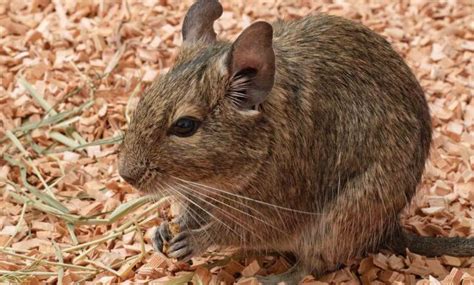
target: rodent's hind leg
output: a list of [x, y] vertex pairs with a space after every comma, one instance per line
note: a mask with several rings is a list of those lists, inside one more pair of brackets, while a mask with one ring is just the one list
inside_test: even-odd
[[333, 200], [325, 205], [319, 220], [315, 222], [315, 226], [308, 228], [299, 247], [299, 254], [313, 266], [312, 273], [316, 278], [330, 271], [333, 271], [354, 258], [365, 255], [370, 252], [377, 252], [388, 236], [392, 231], [398, 220], [398, 213], [407, 204], [404, 189], [414, 187], [414, 183], [404, 178], [411, 176], [404, 173], [396, 174], [385, 169], [379, 164], [374, 164], [364, 172], [353, 177], [338, 191], [338, 196]]

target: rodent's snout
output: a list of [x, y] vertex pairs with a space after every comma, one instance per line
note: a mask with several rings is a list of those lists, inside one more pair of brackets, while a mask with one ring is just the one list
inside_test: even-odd
[[125, 181], [133, 186], [137, 187], [141, 179], [145, 173], [147, 168], [134, 165], [132, 166], [127, 164], [127, 161], [123, 159], [120, 159], [119, 164], [119, 174]]

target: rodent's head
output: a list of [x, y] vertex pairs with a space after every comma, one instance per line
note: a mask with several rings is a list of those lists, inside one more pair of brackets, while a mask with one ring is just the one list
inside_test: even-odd
[[201, 183], [211, 186], [226, 185], [243, 186], [258, 170], [268, 155], [271, 138], [271, 129], [259, 106], [267, 97], [273, 86], [275, 70], [275, 57], [272, 46], [272, 26], [264, 22], [257, 22], [245, 29], [234, 43], [217, 42], [212, 24], [222, 13], [222, 6], [215, 0], [198, 0], [190, 9], [185, 18], [182, 31], [183, 45], [174, 67], [166, 74], [157, 79], [141, 98], [133, 115], [121, 149], [119, 165], [119, 173], [127, 181], [142, 191], [150, 193], [156, 192], [161, 188], [167, 188], [182, 180]]

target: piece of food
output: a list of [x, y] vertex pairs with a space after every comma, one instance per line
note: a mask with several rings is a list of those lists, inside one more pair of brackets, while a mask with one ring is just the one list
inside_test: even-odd
[[172, 235], [174, 237], [178, 234], [179, 234], [181, 230], [180, 231], [180, 227], [178, 223], [174, 223], [173, 222], [169, 223], [169, 228]]

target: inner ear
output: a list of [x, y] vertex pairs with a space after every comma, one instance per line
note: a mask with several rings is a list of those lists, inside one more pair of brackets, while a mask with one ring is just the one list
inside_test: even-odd
[[228, 97], [241, 108], [245, 108], [249, 109], [263, 102], [267, 97], [273, 87], [275, 71], [275, 56], [272, 45], [273, 31], [272, 26], [265, 22], [256, 22], [243, 31], [232, 45], [227, 66], [231, 76], [228, 91]]
[[243, 108], [253, 108], [254, 103], [250, 101], [249, 93], [251, 93], [252, 81], [257, 73], [257, 70], [253, 68], [247, 68], [242, 70], [241, 70], [234, 74], [231, 78], [227, 93], [229, 99], [237, 106]]
[[251, 78], [255, 77], [258, 71], [256, 68], [248, 67], [239, 71], [233, 76], [234, 78], [241, 77]]

